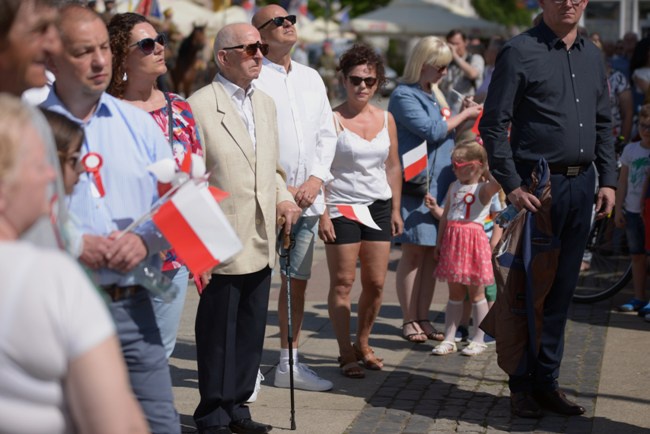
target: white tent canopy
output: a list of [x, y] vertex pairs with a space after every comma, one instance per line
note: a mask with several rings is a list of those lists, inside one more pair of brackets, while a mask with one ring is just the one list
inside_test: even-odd
[[504, 29], [498, 24], [478, 18], [469, 17], [457, 14], [445, 7], [425, 0], [394, 0], [389, 5], [358, 17], [350, 21], [349, 26], [352, 31], [364, 35], [380, 35], [409, 37], [431, 35], [444, 35], [450, 30], [458, 28], [468, 33], [488, 36], [503, 33]]
[[344, 38], [354, 39], [354, 35], [350, 33], [342, 32], [339, 24], [331, 20], [327, 21], [321, 17], [311, 21], [307, 19], [300, 19], [297, 25], [298, 36], [300, 40], [310, 43], [322, 42], [327, 39]]

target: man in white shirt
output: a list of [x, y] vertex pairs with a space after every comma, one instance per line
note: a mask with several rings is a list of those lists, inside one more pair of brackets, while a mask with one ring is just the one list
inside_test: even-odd
[[[255, 82], [257, 87], [272, 97], [276, 104], [280, 145], [280, 163], [286, 173], [288, 188], [303, 212], [294, 229], [296, 245], [291, 250], [290, 264], [293, 338], [294, 382], [296, 388], [314, 391], [330, 390], [333, 386], [331, 382], [322, 378], [298, 361], [299, 336], [303, 319], [306, 287], [311, 271], [314, 245], [317, 237], [319, 216], [323, 213], [325, 205], [321, 186], [327, 179], [336, 148], [336, 141], [332, 113], [324, 83], [318, 72], [291, 59], [291, 50], [298, 40], [295, 25], [296, 17], [277, 5], [269, 5], [258, 10], [251, 23], [259, 30], [263, 42], [269, 44], [269, 52], [265, 57], [259, 78]], [[280, 361], [276, 370], [274, 383], [275, 387], [289, 387], [289, 354], [287, 336], [287, 283], [285, 258], [281, 258], [282, 284], [278, 305], [278, 312], [281, 335], [281, 348]]]

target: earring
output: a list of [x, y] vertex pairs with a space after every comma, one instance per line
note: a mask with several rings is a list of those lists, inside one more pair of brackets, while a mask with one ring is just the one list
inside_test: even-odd
[[126, 81], [128, 80], [128, 76], [126, 72], [126, 70], [123, 74], [122, 79], [122, 81]]

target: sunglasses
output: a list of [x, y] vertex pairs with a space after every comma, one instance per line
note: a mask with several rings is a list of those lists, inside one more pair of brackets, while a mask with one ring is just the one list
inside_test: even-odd
[[292, 24], [290, 25], [295, 25], [296, 21], [296, 15], [287, 15], [289, 16], [281, 17], [276, 17], [269, 20], [263, 24], [259, 27], [256, 29], [260, 30], [262, 29], [272, 22], [276, 27], [280, 27], [283, 26], [285, 20], [290, 22]]
[[256, 54], [258, 49], [259, 49], [262, 55], [266, 56], [269, 51], [269, 44], [260, 43], [259, 41], [254, 43], [245, 45], [244, 44], [230, 47], [225, 47], [221, 49], [226, 50], [242, 49], [247, 55], [252, 57]]
[[156, 43], [164, 47], [166, 45], [167, 41], [166, 35], [163, 33], [158, 33], [155, 39], [151, 38], [145, 38], [129, 46], [129, 48], [137, 45], [140, 50], [146, 55], [150, 55], [154, 52]]
[[373, 87], [377, 82], [378, 81], [376, 77], [367, 77], [363, 78], [358, 76], [348, 76], [349, 81], [355, 86], [359, 86], [363, 81], [368, 88]]
[[472, 161], [460, 162], [456, 161], [452, 161], [452, 166], [453, 164], [454, 169], [458, 170], [464, 167], [476, 165], [482, 165], [479, 161], [475, 160], [470, 160]]

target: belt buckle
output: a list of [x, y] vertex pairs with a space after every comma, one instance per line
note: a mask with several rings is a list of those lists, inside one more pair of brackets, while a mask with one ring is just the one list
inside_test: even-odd
[[566, 176], [570, 177], [574, 177], [580, 174], [581, 166], [568, 166], [566, 172]]

